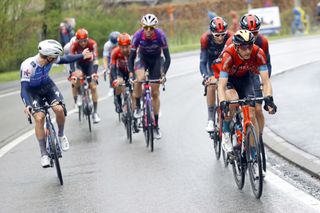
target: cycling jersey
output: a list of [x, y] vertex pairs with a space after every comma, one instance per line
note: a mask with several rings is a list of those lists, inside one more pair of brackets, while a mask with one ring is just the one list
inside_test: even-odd
[[123, 55], [119, 46], [117, 46], [112, 50], [111, 59], [111, 70], [112, 78], [115, 79], [117, 75], [122, 74], [128, 75], [128, 57]]
[[236, 47], [232, 44], [226, 48], [223, 52], [222, 59], [222, 69], [220, 73], [220, 78], [231, 76], [241, 77], [245, 76], [248, 72], [252, 72], [257, 74], [262, 71], [267, 71], [266, 61], [266, 57], [262, 49], [257, 46], [258, 45], [253, 45], [253, 49], [250, 56], [250, 59], [246, 60], [241, 59], [235, 48]]
[[93, 53], [93, 58], [89, 59], [82, 59], [77, 62], [78, 63], [89, 63], [91, 61], [97, 60], [98, 58], [98, 49], [97, 44], [93, 39], [89, 38], [87, 44], [87, 46], [83, 48], [84, 47], [81, 47], [78, 41], [73, 42], [71, 46], [70, 54], [77, 54], [82, 53], [83, 50], [87, 48]]
[[109, 39], [104, 45], [103, 52], [103, 57], [106, 57], [108, 60], [108, 65], [107, 63], [108, 68], [110, 66], [111, 58], [111, 53], [114, 48], [117, 47], [117, 44], [113, 44]]
[[149, 72], [158, 75], [158, 72], [160, 72], [161, 60], [161, 49], [165, 57], [164, 67], [163, 68], [163, 72], [166, 73], [169, 67], [171, 61], [168, 46], [166, 37], [164, 33], [161, 29], [156, 28], [151, 39], [147, 38], [145, 34], [143, 27], [137, 31], [133, 36], [131, 50], [129, 60], [129, 71], [133, 73], [134, 67], [134, 61], [136, 56], [136, 52], [139, 47], [139, 57], [140, 65], [146, 68], [147, 67], [150, 69]]
[[[21, 65], [20, 71], [21, 85], [21, 96], [23, 100], [26, 105], [31, 105], [31, 102], [29, 98], [29, 88], [39, 88], [42, 86], [46, 85], [51, 82], [51, 80], [49, 76], [49, 72], [51, 69], [53, 63], [51, 63], [47, 64], [42, 67], [38, 63], [40, 56], [38, 53], [37, 55], [29, 58], [24, 61]], [[69, 63], [73, 62], [82, 58], [83, 58], [83, 54], [79, 54], [72, 56], [68, 56], [58, 57], [55, 61], [54, 63], [60, 64]]]
[[213, 61], [217, 59], [221, 53], [224, 47], [227, 40], [232, 36], [228, 31], [226, 35], [225, 35], [223, 43], [219, 44], [216, 43], [212, 34], [210, 31], [206, 31], [208, 32], [203, 33], [200, 40], [201, 47], [200, 58], [200, 72], [203, 77], [212, 76], [213, 76], [213, 71], [216, 78], [220, 77], [219, 76], [218, 70], [214, 69], [214, 71], [212, 66]]

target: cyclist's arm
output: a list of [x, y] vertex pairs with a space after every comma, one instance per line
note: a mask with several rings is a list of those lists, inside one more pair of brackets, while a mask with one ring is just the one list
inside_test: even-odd
[[164, 74], [166, 74], [169, 68], [171, 62], [171, 58], [170, 55], [169, 50], [168, 48], [164, 48], [163, 50], [164, 58], [165, 56], [164, 69]]
[[77, 54], [75, 55], [69, 55], [58, 57], [58, 58], [55, 63], [60, 64], [66, 64], [75, 62], [81, 59], [83, 59], [84, 55], [83, 57], [83, 54]]
[[115, 80], [117, 77], [117, 72], [116, 65], [114, 64], [109, 65], [111, 66], [111, 71], [110, 71], [112, 79], [113, 80]]
[[128, 63], [128, 67], [130, 73], [131, 71], [131, 74], [134, 70], [134, 61], [136, 57], [136, 49], [131, 49], [129, 58]]
[[22, 81], [21, 84], [21, 90], [20, 95], [25, 106], [32, 106], [28, 91], [30, 86], [30, 83], [26, 81]]
[[205, 49], [201, 49], [200, 56], [200, 72], [203, 78], [207, 77], [208, 75], [209, 77], [207, 70], [207, 50]]
[[219, 79], [218, 84], [218, 93], [219, 101], [221, 102], [226, 100], [225, 89], [227, 85], [228, 79], [228, 72], [223, 71], [221, 70]]
[[263, 93], [265, 97], [268, 96], [272, 96], [272, 89], [271, 82], [269, 78], [267, 65], [263, 65], [259, 67], [260, 74], [263, 86]]

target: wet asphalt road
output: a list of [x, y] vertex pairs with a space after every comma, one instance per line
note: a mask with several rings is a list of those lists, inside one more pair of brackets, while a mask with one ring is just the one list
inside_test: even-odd
[[[59, 186], [54, 169], [41, 169], [39, 163], [39, 149], [34, 136], [29, 137], [0, 159], [0, 198], [0, 212], [237, 212], [318, 212], [296, 192], [289, 191], [284, 183], [275, 181], [276, 179], [270, 172], [266, 179], [264, 191], [260, 201], [255, 199], [251, 191], [250, 185], [247, 178], [243, 191], [239, 191], [236, 187], [230, 169], [225, 169], [220, 161], [216, 161], [212, 150], [212, 146], [204, 129], [206, 122], [206, 111], [205, 102], [202, 96], [203, 89], [200, 84], [201, 80], [198, 72], [170, 79], [166, 86], [166, 91], [162, 96], [162, 115], [160, 119], [160, 126], [164, 136], [160, 141], [156, 141], [154, 154], [146, 149], [142, 133], [134, 135], [133, 144], [128, 144], [125, 138], [123, 126], [117, 121], [117, 117], [113, 110], [112, 100], [108, 97], [100, 102], [99, 111], [102, 119], [101, 123], [93, 126], [93, 132], [89, 134], [87, 124], [78, 122], [76, 114], [69, 115], [66, 126], [66, 132], [71, 143], [70, 151], [65, 153], [61, 162], [65, 185]], [[5, 134], [15, 127], [27, 126], [27, 122], [19, 111], [22, 107], [19, 97], [15, 96], [3, 98], [4, 103], [8, 103], [6, 113], [1, 115], [3, 119], [1, 133]], [[198, 70], [198, 56], [192, 56], [172, 60], [171, 75]], [[62, 83], [59, 87], [63, 93], [70, 108], [72, 104], [69, 85]], [[103, 97], [108, 89], [105, 83], [101, 82], [99, 88]]]

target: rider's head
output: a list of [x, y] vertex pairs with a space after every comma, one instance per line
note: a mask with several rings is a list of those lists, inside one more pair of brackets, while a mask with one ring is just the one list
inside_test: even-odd
[[81, 28], [77, 30], [76, 34], [76, 38], [81, 47], [85, 48], [87, 46], [88, 40], [88, 31], [86, 29], [82, 28]]
[[214, 41], [219, 44], [222, 44], [224, 40], [224, 38], [227, 32], [227, 29], [228, 25], [225, 20], [221, 17], [215, 17], [210, 21], [209, 28], [210, 26], [210, 30], [214, 38]]
[[40, 54], [41, 58], [42, 58], [46, 59], [48, 63], [50, 63], [54, 61], [57, 57], [63, 53], [63, 49], [61, 45], [58, 41], [49, 39], [50, 40], [45, 40], [40, 42], [38, 45], [38, 50]]
[[117, 41], [119, 40], [117, 40], [120, 33], [121, 32], [116, 31], [112, 31], [114, 32], [111, 32], [109, 36], [109, 40], [113, 45], [117, 45]]
[[236, 50], [241, 58], [244, 59], [249, 59], [252, 51], [254, 42], [255, 40], [254, 36], [250, 31], [246, 30], [238, 30], [234, 35], [232, 40], [234, 45], [235, 45]]
[[253, 14], [245, 14], [247, 15], [242, 16], [240, 20], [240, 23], [241, 29], [248, 30], [254, 34], [255, 38], [257, 37], [260, 29], [261, 23], [259, 17]]
[[129, 56], [130, 50], [131, 38], [129, 34], [125, 33], [121, 33], [118, 37], [117, 41], [123, 55], [128, 56]]
[[154, 30], [156, 26], [158, 23], [158, 18], [153, 14], [147, 14], [143, 16], [141, 20], [141, 24], [144, 29], [145, 35], [146, 33], [146, 37], [151, 38], [153, 36], [154, 32]]

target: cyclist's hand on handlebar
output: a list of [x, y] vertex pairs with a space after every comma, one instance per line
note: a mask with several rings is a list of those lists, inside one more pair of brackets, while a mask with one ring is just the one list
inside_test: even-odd
[[93, 73], [91, 76], [92, 79], [96, 81], [98, 80], [99, 76], [97, 73]]
[[115, 88], [119, 86], [119, 81], [117, 79], [112, 82], [112, 87]]
[[166, 82], [166, 77], [164, 73], [163, 74], [162, 72], [161, 77], [160, 83], [163, 84]]
[[220, 103], [220, 107], [223, 112], [223, 113], [227, 115], [229, 111], [229, 103], [228, 105], [227, 101], [221, 101]]
[[32, 107], [29, 105], [24, 108], [24, 113], [28, 115], [29, 116], [33, 115], [32, 114], [31, 111], [32, 113]]
[[83, 57], [83, 59], [89, 59], [93, 58], [93, 53], [91, 52], [90, 51], [87, 47], [86, 49], [84, 49], [82, 53]]
[[268, 96], [264, 98], [265, 102], [264, 109], [270, 113], [268, 114], [275, 114], [277, 111], [277, 107], [274, 103], [273, 98], [273, 96]]
[[205, 83], [207, 85], [212, 84], [216, 84], [217, 83], [217, 79], [213, 76], [212, 76], [210, 77], [209, 77]]

